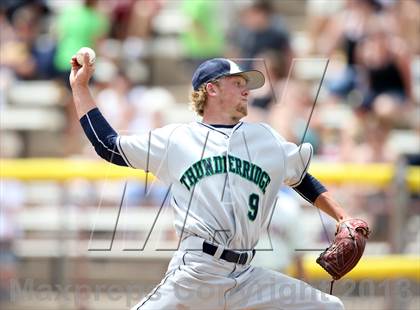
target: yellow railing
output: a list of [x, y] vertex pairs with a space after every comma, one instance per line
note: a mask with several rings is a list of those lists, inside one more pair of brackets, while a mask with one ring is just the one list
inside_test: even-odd
[[[105, 178], [114, 179], [128, 178], [145, 179], [145, 171], [116, 166], [103, 161], [80, 159], [63, 159], [47, 158], [43, 159], [35, 158], [33, 159], [4, 159], [0, 160], [0, 178], [11, 178], [23, 180], [52, 180], [63, 181], [75, 178], [82, 178], [92, 180]], [[356, 184], [371, 185], [382, 187], [389, 185], [393, 178], [395, 173], [395, 167], [390, 164], [365, 164], [343, 163], [327, 163], [313, 162], [310, 167], [310, 172], [320, 180], [326, 183], [341, 184]], [[420, 193], [420, 168], [414, 167], [409, 167], [407, 172], [406, 179], [407, 185], [410, 191]]]
[[[76, 178], [82, 178], [90, 180], [94, 180], [106, 178], [111, 179], [122, 179], [127, 178], [144, 179], [146, 175], [145, 171], [121, 167], [110, 164], [104, 161], [80, 159], [33, 158], [35, 159], [0, 159], [0, 178], [9, 178], [27, 181], [32, 180], [48, 180], [65, 181]], [[323, 182], [333, 184], [358, 184], [382, 187], [388, 186], [393, 179], [395, 172], [395, 166], [388, 164], [372, 164], [324, 163], [312, 162], [310, 172]], [[364, 256], [355, 269], [348, 274], [346, 278], [357, 280], [364, 279], [384, 279], [405, 278], [420, 281], [420, 256], [408, 256], [393, 255], [389, 256]], [[316, 257], [304, 256], [304, 267], [309, 279], [328, 279], [328, 274], [319, 266], [315, 262]], [[408, 167], [406, 177], [406, 184], [410, 191], [420, 193], [420, 168]], [[293, 267], [288, 272], [294, 274]], [[154, 176], [150, 175], [151, 181]]]
[[[389, 255], [385, 256], [363, 256], [355, 268], [343, 277], [346, 279], [360, 280], [367, 279], [375, 280], [392, 279], [408, 279], [416, 281], [420, 281], [420, 256], [412, 255]], [[306, 275], [309, 279], [316, 280], [328, 279], [330, 277], [324, 269], [315, 262], [316, 256], [309, 255], [304, 257], [303, 265]], [[291, 266], [286, 272], [291, 275], [296, 275], [296, 270], [294, 266]]]
[[70, 179], [81, 178], [92, 180], [107, 178], [112, 179], [132, 178], [139, 179], [144, 179], [146, 174], [143, 170], [138, 170], [114, 165], [103, 161], [79, 159], [63, 159], [47, 158], [43, 159], [36, 158], [32, 159], [0, 160], [0, 178], [11, 178], [23, 180], [50, 180], [65, 181]]

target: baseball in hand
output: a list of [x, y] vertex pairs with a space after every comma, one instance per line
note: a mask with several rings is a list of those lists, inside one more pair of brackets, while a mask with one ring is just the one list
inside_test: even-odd
[[81, 65], [83, 65], [84, 61], [83, 57], [85, 53], [88, 53], [89, 55], [89, 60], [90, 64], [93, 64], [95, 61], [96, 55], [93, 49], [92, 49], [88, 47], [83, 47], [79, 49], [76, 55], [77, 62]]

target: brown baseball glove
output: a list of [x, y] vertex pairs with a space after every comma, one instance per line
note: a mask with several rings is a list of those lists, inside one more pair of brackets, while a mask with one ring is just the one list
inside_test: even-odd
[[338, 280], [354, 268], [363, 254], [366, 242], [370, 232], [368, 225], [365, 221], [358, 219], [349, 219], [339, 223], [337, 229], [334, 240], [330, 246], [317, 258], [316, 262], [320, 265], [332, 276], [334, 280]]

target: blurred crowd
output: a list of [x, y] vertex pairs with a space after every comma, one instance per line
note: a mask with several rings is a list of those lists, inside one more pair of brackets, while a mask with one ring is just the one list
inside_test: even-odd
[[[174, 120], [174, 111], [182, 110], [192, 115], [186, 104], [190, 87], [189, 82], [194, 68], [206, 58], [227, 57], [237, 60], [245, 68], [256, 68], [264, 72], [269, 83], [252, 95], [248, 120], [268, 122], [288, 140], [299, 144], [304, 140], [312, 143], [318, 159], [337, 162], [393, 163], [404, 153], [417, 153], [420, 130], [419, 106], [420, 46], [418, 31], [420, 24], [420, 3], [415, 0], [333, 0], [280, 1], [258, 0], [254, 1], [160, 0], [69, 0], [65, 1], [43, 0], [2, 0], [0, 6], [0, 111], [4, 119], [16, 103], [10, 100], [8, 92], [16, 83], [49, 80], [61, 90], [62, 96], [59, 104], [66, 120], [57, 149], [63, 150], [61, 156], [94, 156], [92, 149], [84, 138], [72, 105], [68, 82], [71, 58], [81, 46], [91, 46], [97, 53], [96, 71], [91, 85], [98, 105], [108, 120], [119, 132], [132, 133], [153, 129]], [[371, 214], [373, 220], [382, 219], [388, 194], [377, 190], [347, 189], [342, 201], [355, 209], [354, 214]], [[20, 147], [14, 152], [2, 151], [2, 157], [30, 157], [35, 155]], [[128, 195], [134, 205], [142, 203], [140, 186], [133, 186]], [[157, 188], [152, 204], [158, 204], [165, 192]], [[366, 205], [379, 195], [381, 199], [368, 211]], [[11, 215], [17, 204], [11, 201]], [[8, 132], [2, 129], [1, 137], [7, 136]], [[5, 138], [0, 146], [8, 148]], [[182, 120], [195, 117], [182, 115]], [[288, 5], [298, 8], [287, 10]], [[10, 233], [1, 238], [10, 238]]]
[[[414, 87], [418, 72], [415, 68], [420, 46], [417, 36], [419, 1], [345, 0], [339, 1], [309, 0], [305, 2], [306, 14], [302, 16], [300, 27], [306, 35], [304, 47], [296, 44], [296, 31], [292, 33], [282, 10], [281, 2], [263, 0], [226, 4], [204, 0], [190, 1], [139, 0], [109, 1], [85, 0], [63, 1], [31, 0], [3, 0], [0, 8], [1, 46], [2, 107], [7, 106], [7, 89], [16, 81], [54, 80], [68, 87], [69, 60], [81, 46], [91, 46], [97, 51], [98, 59], [95, 77], [92, 85], [99, 105], [114, 127], [131, 132], [158, 127], [166, 123], [164, 108], [180, 101], [166, 86], [181, 84], [187, 86], [191, 73], [200, 62], [211, 57], [228, 57], [239, 60], [244, 67], [257, 68], [266, 73], [269, 82], [264, 89], [256, 92], [252, 101], [251, 119], [262, 119], [270, 123], [288, 139], [300, 143], [327, 58], [330, 60], [320, 96], [305, 138], [314, 144], [318, 156], [338, 161], [386, 162], [395, 160], [399, 150], [388, 143], [391, 130], [395, 128], [418, 130], [416, 97]], [[159, 86], [158, 69], [153, 59], [162, 57], [163, 51], [156, 53], [154, 42], [165, 36], [177, 38], [177, 66], [166, 68], [164, 74], [173, 77], [171, 82]], [[67, 90], [62, 101], [67, 112], [67, 128], [69, 147], [63, 155], [81, 152], [78, 127]], [[306, 78], [296, 70], [306, 57], [325, 62], [312, 77]], [[227, 22], [220, 22], [221, 12], [231, 12]], [[339, 119], [343, 111], [351, 112]], [[163, 26], [158, 22], [175, 24]], [[172, 14], [173, 18], [162, 18]]]

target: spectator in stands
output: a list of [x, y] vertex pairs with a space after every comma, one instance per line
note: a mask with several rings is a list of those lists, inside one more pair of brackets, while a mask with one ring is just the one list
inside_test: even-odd
[[390, 150], [387, 146], [390, 131], [396, 126], [408, 128], [410, 124], [409, 119], [413, 109], [411, 73], [411, 58], [406, 44], [394, 34], [393, 28], [389, 29], [388, 16], [384, 15], [374, 15], [366, 25], [366, 32], [357, 45], [357, 60], [360, 83], [359, 90], [361, 97], [360, 103], [356, 110], [358, 118], [349, 135], [354, 142], [347, 144], [346, 150], [354, 150], [347, 153], [347, 160], [367, 162], [392, 162], [396, 160], [398, 150]]
[[410, 118], [413, 108], [411, 73], [411, 58], [406, 44], [399, 38], [394, 35], [393, 29], [388, 29], [387, 17], [381, 14], [371, 18], [367, 26], [366, 34], [358, 44], [357, 50], [359, 69], [363, 87], [359, 88], [363, 99], [357, 109], [358, 122], [355, 128], [353, 138], [355, 142], [353, 147], [352, 160], [367, 162], [394, 162], [397, 158], [396, 150], [390, 150], [387, 146], [390, 131], [396, 126], [410, 128]]
[[403, 115], [404, 110], [412, 106], [406, 104], [412, 102], [411, 63], [411, 58], [406, 44], [399, 38], [391, 34], [393, 29], [389, 29], [386, 16], [378, 16], [370, 19], [365, 36], [360, 42], [358, 48], [358, 58], [362, 74], [365, 79], [362, 90], [363, 100], [360, 107], [363, 112], [367, 112], [371, 111], [378, 117], [383, 120], [390, 121], [395, 121], [400, 120]]
[[[228, 41], [230, 45], [229, 50], [229, 56], [233, 58], [254, 58], [259, 54], [267, 50], [280, 51], [286, 55], [287, 59], [291, 59], [290, 41], [288, 31], [281, 17], [275, 13], [274, 7], [272, 1], [266, 0], [258, 0], [244, 10], [241, 14], [239, 25], [230, 33]], [[242, 64], [243, 69], [249, 69], [252, 65], [252, 61], [247, 61]]]
[[181, 35], [181, 41], [183, 46], [186, 59], [190, 64], [193, 70], [203, 61], [210, 58], [221, 57], [224, 53], [224, 35], [221, 23], [217, 18], [220, 2], [216, 1], [200, 0], [191, 1], [187, 0], [182, 1], [182, 12], [190, 24]]
[[18, 79], [30, 80], [31, 79], [46, 79], [51, 78], [54, 74], [52, 59], [54, 51], [54, 45], [52, 39], [47, 36], [40, 36], [46, 30], [41, 26], [45, 26], [45, 18], [50, 12], [44, 1], [39, 0], [35, 1], [22, 1], [8, 2], [2, 3], [0, 15], [1, 22], [0, 51], [1, 55], [0, 60], [0, 65], [9, 68]]
[[333, 96], [329, 100], [336, 103], [338, 98], [346, 98], [351, 91], [358, 95], [349, 97], [351, 105], [355, 106], [358, 118], [352, 129], [343, 124], [340, 141], [342, 149], [348, 152], [342, 152], [344, 160], [369, 161], [388, 161], [396, 158], [386, 149], [389, 133], [396, 120], [404, 122], [403, 116], [410, 105], [404, 104], [411, 101], [410, 60], [406, 45], [397, 36], [398, 30], [393, 18], [388, 11], [390, 7], [377, 0], [362, 1], [358, 0], [347, 0], [342, 12], [332, 17], [326, 30], [318, 41], [318, 50], [328, 55], [335, 53], [341, 44], [346, 59], [345, 70], [341, 75], [329, 77], [328, 86]]
[[152, 22], [154, 17], [158, 14], [162, 7], [165, 0], [107, 0], [107, 6], [110, 7], [110, 16], [111, 22], [110, 37], [118, 40], [123, 41], [129, 37], [135, 37], [143, 39], [147, 39], [153, 36], [153, 27]]
[[110, 37], [123, 41], [127, 37], [129, 25], [136, 1], [134, 0], [109, 0], [109, 6], [111, 7], [110, 18], [111, 20]]
[[377, 13], [381, 6], [377, 0], [347, 0], [342, 11], [335, 15], [333, 15], [327, 24], [324, 31], [317, 40], [315, 44], [317, 52], [322, 55], [331, 56], [338, 51], [341, 51], [344, 57], [345, 66], [343, 71], [333, 75], [329, 74], [327, 77], [327, 85], [333, 96], [337, 97], [334, 101], [341, 98], [345, 99], [350, 92], [356, 88], [358, 81], [358, 76], [356, 64], [356, 47], [361, 38], [365, 35], [368, 21]]
[[68, 73], [70, 69], [69, 59], [83, 46], [87, 46], [95, 48], [99, 40], [108, 34], [109, 24], [108, 17], [97, 9], [98, 0], [84, 0], [82, 5], [76, 3], [65, 7], [61, 13], [57, 18], [56, 22], [57, 30], [57, 46], [54, 61], [55, 67], [62, 77], [65, 82], [68, 83]]

